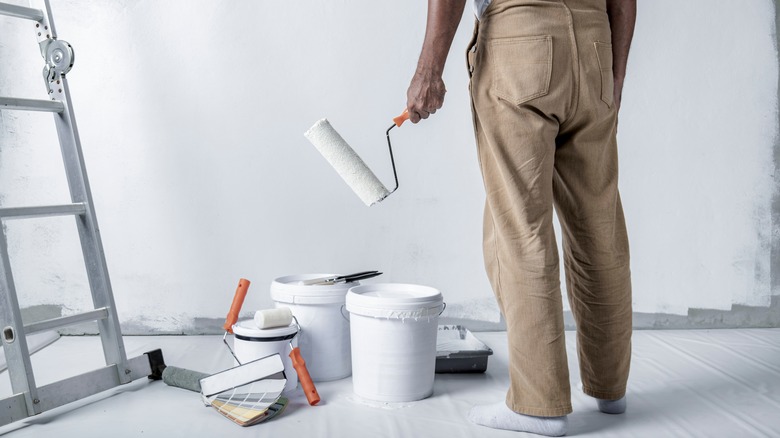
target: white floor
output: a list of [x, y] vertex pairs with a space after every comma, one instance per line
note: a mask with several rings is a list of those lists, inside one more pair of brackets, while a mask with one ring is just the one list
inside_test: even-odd
[[[473, 426], [464, 418], [471, 405], [502, 401], [508, 381], [505, 332], [475, 333], [494, 350], [487, 373], [475, 375], [436, 375], [434, 396], [422, 401], [391, 406], [369, 405], [358, 402], [351, 392], [351, 379], [317, 384], [323, 403], [315, 407], [308, 406], [302, 392], [294, 395], [286, 411], [271, 421], [244, 429], [202, 405], [198, 394], [143, 379], [59, 409], [0, 428], [0, 434], [12, 437], [206, 437], [210, 436], [317, 437], [514, 437], [526, 435]], [[569, 417], [569, 437], [780, 437], [780, 329], [753, 329], [749, 330], [635, 331], [633, 339], [633, 360], [628, 396], [628, 410], [623, 416], [598, 413], [594, 401], [579, 391], [574, 332], [567, 332], [574, 412]], [[162, 347], [166, 363], [211, 373], [231, 364], [230, 356], [218, 336], [155, 337], [125, 337], [129, 356]], [[39, 385], [100, 366], [102, 358], [98, 337], [65, 337], [32, 356]], [[7, 372], [0, 374], [0, 397], [11, 395]]]

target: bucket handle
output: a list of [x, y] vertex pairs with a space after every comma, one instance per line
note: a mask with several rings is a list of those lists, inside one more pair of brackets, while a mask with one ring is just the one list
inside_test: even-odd
[[[340, 307], [340, 312], [342, 317], [348, 322], [350, 322], [350, 321], [349, 317], [345, 315], [344, 310], [345, 312], [345, 304]], [[447, 306], [446, 302], [442, 302], [442, 308], [438, 315], [436, 316], [441, 316], [446, 309]]]
[[[297, 335], [300, 336], [302, 331], [302, 328], [295, 315], [292, 315], [292, 318], [295, 322], [297, 329]], [[292, 348], [292, 345], [291, 346]]]

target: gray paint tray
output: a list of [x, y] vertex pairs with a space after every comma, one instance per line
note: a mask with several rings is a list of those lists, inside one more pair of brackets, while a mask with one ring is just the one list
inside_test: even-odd
[[435, 373], [482, 373], [486, 371], [488, 358], [493, 352], [488, 346], [478, 339], [467, 329], [460, 325], [439, 325], [437, 335], [437, 349]]

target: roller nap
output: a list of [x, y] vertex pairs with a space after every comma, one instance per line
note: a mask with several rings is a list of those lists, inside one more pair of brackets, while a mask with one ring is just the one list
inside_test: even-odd
[[382, 200], [390, 194], [388, 190], [364, 162], [330, 124], [327, 119], [320, 119], [304, 135], [311, 142], [366, 205], [370, 206]]
[[167, 366], [162, 373], [162, 380], [168, 385], [196, 392], [201, 392], [200, 380], [208, 376], [208, 374], [172, 366]]
[[264, 329], [278, 327], [288, 327], [292, 321], [292, 313], [290, 307], [279, 307], [281, 308], [256, 311], [254, 318], [254, 322], [259, 329]]

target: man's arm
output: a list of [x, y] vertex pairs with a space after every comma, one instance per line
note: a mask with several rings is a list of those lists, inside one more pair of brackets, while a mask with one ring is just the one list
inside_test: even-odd
[[626, 72], [626, 68], [629, 50], [634, 31], [636, 15], [636, 0], [607, 0], [607, 12], [610, 24], [612, 36], [613, 66], [614, 88], [614, 101], [618, 111], [621, 103], [623, 85]]
[[407, 108], [409, 112], [409, 120], [413, 123], [418, 123], [421, 119], [425, 119], [442, 106], [446, 91], [442, 75], [447, 56], [464, 10], [466, 0], [428, 0], [428, 8], [426, 29], [423, 46], [415, 73], [407, 92]]

